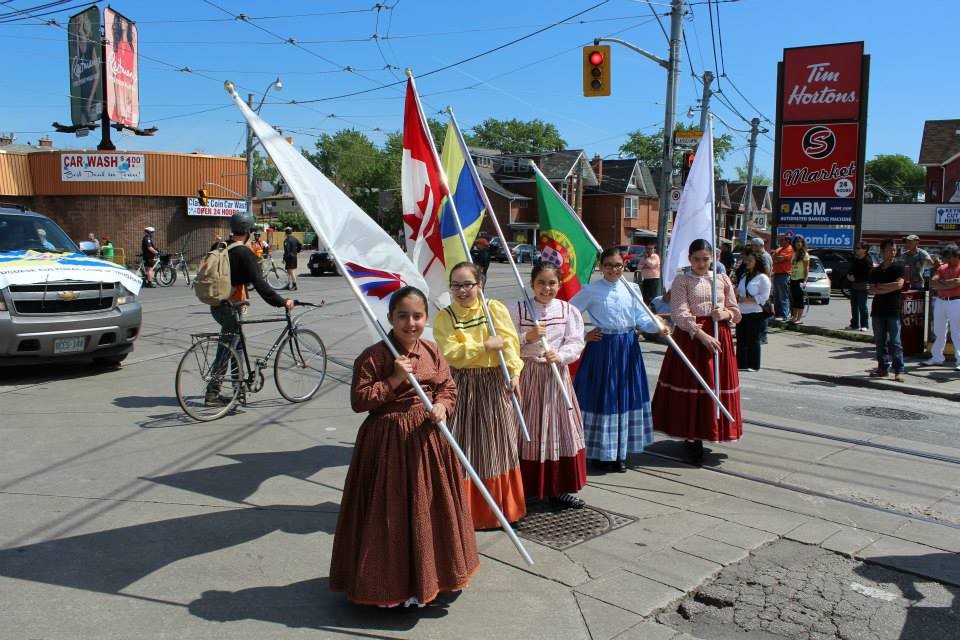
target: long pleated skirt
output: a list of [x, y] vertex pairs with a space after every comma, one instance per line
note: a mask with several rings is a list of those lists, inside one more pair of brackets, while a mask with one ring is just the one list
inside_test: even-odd
[[[505, 386], [501, 368], [453, 369], [453, 377], [458, 389], [458, 401], [450, 423], [451, 431], [486, 488], [509, 522], [514, 522], [525, 516], [526, 508], [518, 456], [519, 428], [510, 396], [503, 391]], [[464, 484], [474, 527], [478, 529], [496, 528], [502, 526], [470, 478], [465, 476]]]
[[462, 479], [462, 468], [451, 448], [438, 429], [428, 420], [424, 407], [418, 406], [409, 412], [369, 416], [360, 428], [346, 480], [333, 547], [329, 580], [331, 590], [345, 592], [350, 600], [358, 604], [393, 605], [414, 597], [421, 603], [431, 602], [440, 591], [456, 591], [464, 588], [479, 565], [475, 536]]
[[[722, 414], [717, 419], [715, 404], [709, 395], [699, 384], [693, 375], [673, 350], [668, 350], [662, 365], [653, 401], [653, 417], [656, 430], [677, 438], [704, 440], [714, 442], [739, 440], [743, 432], [740, 389], [736, 355], [728, 323], [719, 323], [718, 337], [722, 351], [719, 357], [720, 399], [733, 417], [732, 422]], [[674, 340], [711, 388], [715, 388], [714, 353], [680, 329], [673, 332]], [[709, 334], [713, 335], [713, 321], [706, 317], [697, 317], [698, 324]]]
[[526, 497], [546, 498], [579, 491], [586, 483], [586, 456], [582, 418], [567, 366], [557, 365], [562, 381], [573, 404], [573, 410], [568, 408], [549, 363], [526, 360], [520, 381], [523, 412], [530, 435], [530, 442], [520, 441], [520, 464]]
[[653, 441], [650, 397], [641, 350], [637, 336], [633, 331], [619, 334], [604, 334], [599, 342], [588, 342], [582, 356], [574, 384], [583, 419], [587, 459], [607, 461], [625, 460], [628, 454], [640, 452]]

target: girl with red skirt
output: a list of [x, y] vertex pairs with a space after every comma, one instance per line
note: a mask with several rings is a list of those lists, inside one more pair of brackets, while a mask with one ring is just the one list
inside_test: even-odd
[[[653, 429], [687, 441], [687, 457], [698, 464], [703, 458], [703, 439], [712, 442], [735, 441], [742, 436], [740, 389], [736, 356], [733, 344], [731, 326], [741, 320], [734, 287], [726, 275], [716, 275], [716, 306], [713, 302], [713, 274], [710, 269], [713, 251], [709, 243], [701, 239], [691, 243], [689, 250], [690, 269], [677, 275], [671, 286], [671, 316], [676, 328], [673, 335], [675, 341], [711, 388], [716, 389], [714, 359], [719, 358], [719, 398], [735, 420], [729, 420], [721, 411], [718, 418], [715, 403], [674, 351], [668, 350], [661, 369], [652, 404]], [[714, 320], [718, 321], [715, 335]]]

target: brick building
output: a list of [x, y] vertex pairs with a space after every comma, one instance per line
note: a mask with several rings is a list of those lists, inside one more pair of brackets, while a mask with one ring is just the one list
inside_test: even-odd
[[[128, 260], [134, 260], [139, 248], [144, 226], [155, 226], [157, 246], [165, 253], [186, 248], [188, 261], [196, 263], [217, 235], [225, 236], [229, 229], [229, 218], [188, 215], [188, 198], [196, 198], [197, 190], [209, 181], [241, 193], [245, 188], [245, 162], [244, 158], [139, 151], [129, 152], [111, 152], [54, 150], [51, 145], [40, 147], [7, 144], [0, 146], [0, 199], [3, 203], [24, 206], [50, 216], [75, 240], [85, 239], [91, 231], [99, 237], [109, 235], [115, 247], [123, 249]], [[119, 156], [135, 157], [136, 172], [124, 174], [116, 170], [82, 171], [70, 167], [71, 158], [89, 158], [102, 161], [105, 166], [115, 163]], [[208, 186], [211, 198], [223, 197], [217, 188]]]
[[925, 203], [960, 203], [960, 118], [951, 120], [929, 120], [925, 122], [918, 164], [926, 168], [925, 193]]
[[653, 177], [647, 167], [635, 159], [613, 160], [604, 161], [596, 154], [591, 164], [598, 181], [598, 185], [587, 188], [584, 206], [584, 220], [588, 228], [602, 246], [656, 243], [659, 203]]

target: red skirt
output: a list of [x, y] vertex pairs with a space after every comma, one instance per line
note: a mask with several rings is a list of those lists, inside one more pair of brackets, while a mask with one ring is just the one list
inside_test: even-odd
[[[743, 428], [741, 410], [740, 388], [736, 356], [730, 329], [728, 323], [719, 323], [719, 340], [722, 351], [719, 356], [720, 400], [735, 419], [731, 422], [721, 411], [717, 419], [715, 404], [674, 350], [668, 349], [662, 365], [652, 404], [654, 429], [677, 438], [704, 440], [714, 442], [739, 440], [742, 436]], [[678, 329], [673, 332], [673, 338], [710, 387], [714, 389], [714, 354], [685, 331]], [[713, 335], [714, 323], [707, 317], [698, 317], [697, 322], [708, 334]]]

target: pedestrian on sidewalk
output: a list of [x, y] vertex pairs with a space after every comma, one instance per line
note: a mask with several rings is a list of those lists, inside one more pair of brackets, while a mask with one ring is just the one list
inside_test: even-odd
[[[460, 399], [449, 423], [452, 433], [509, 522], [514, 522], [525, 516], [526, 510], [518, 453], [520, 438], [518, 420], [511, 401], [511, 393], [519, 389], [519, 380], [523, 365], [517, 333], [508, 311], [501, 302], [487, 297], [487, 305], [497, 336], [490, 335], [480, 294], [483, 284], [481, 268], [476, 263], [462, 262], [454, 266], [449, 276], [452, 303], [440, 312], [434, 322], [434, 335], [442, 354], [451, 366]], [[468, 478], [467, 497], [475, 529], [493, 529], [501, 526], [479, 491]], [[510, 377], [509, 389], [505, 384], [498, 353], [502, 351]]]
[[[762, 259], [766, 266], [766, 272], [768, 279], [772, 278], [773, 270], [773, 259], [769, 252], [765, 250], [765, 244], [763, 239], [758, 237], [751, 238], [751, 245], [755, 254]], [[768, 327], [770, 318], [770, 314], [765, 314], [760, 335], [760, 343], [763, 345], [768, 343]], [[769, 300], [773, 299], [772, 280], [771, 279], [771, 295]]]
[[[712, 250], [707, 240], [699, 239], [690, 244], [689, 250], [690, 272], [685, 270], [676, 276], [671, 288], [671, 316], [675, 325], [673, 338], [705, 381], [714, 389], [715, 374], [714, 359], [719, 358], [719, 398], [733, 417], [733, 422], [716, 409], [715, 404], [677, 354], [668, 349], [662, 365], [653, 401], [654, 428], [668, 435], [686, 440], [687, 456], [691, 462], [699, 463], [704, 456], [703, 440], [714, 442], [740, 440], [743, 430], [741, 413], [740, 386], [731, 327], [741, 321], [741, 312], [737, 304], [735, 289], [727, 276], [716, 276], [716, 306], [713, 302], [713, 275], [711, 269]], [[717, 320], [717, 332], [714, 336], [714, 320]]]
[[775, 313], [778, 320], [786, 321], [790, 314], [790, 274], [792, 269], [793, 249], [788, 235], [781, 235], [779, 239], [780, 246], [774, 251], [773, 260]]
[[874, 265], [868, 254], [868, 245], [862, 241], [857, 244], [846, 276], [849, 283], [851, 314], [851, 319], [847, 330], [869, 332], [869, 325], [867, 303], [868, 297], [869, 277]]
[[287, 288], [291, 290], [297, 290], [298, 286], [296, 277], [296, 273], [298, 266], [298, 255], [302, 248], [302, 244], [298, 238], [294, 236], [292, 227], [285, 227], [285, 238], [283, 242], [283, 260], [288, 276], [289, 281]]
[[926, 290], [923, 272], [926, 267], [934, 265], [934, 261], [928, 252], [919, 248], [920, 237], [915, 234], [911, 234], [905, 237], [905, 249], [900, 259], [903, 265], [905, 282], [907, 287], [914, 290]]
[[[526, 498], [546, 499], [560, 507], [583, 508], [586, 502], [574, 495], [586, 484], [586, 455], [582, 417], [567, 366], [578, 359], [585, 345], [583, 320], [579, 310], [568, 302], [555, 299], [562, 279], [559, 267], [549, 261], [541, 261], [534, 266], [531, 276], [531, 286], [534, 292], [534, 318], [523, 300], [510, 306], [511, 314], [521, 342], [520, 355], [524, 362], [520, 378], [521, 405], [531, 441], [520, 443], [520, 464]], [[556, 365], [566, 392], [573, 404], [572, 410], [568, 407], [552, 370], [552, 364]], [[547, 348], [542, 347], [542, 339], [546, 340]]]
[[767, 316], [764, 309], [770, 295], [771, 286], [766, 263], [751, 250], [747, 250], [742, 253], [745, 269], [744, 275], [738, 283], [736, 289], [738, 303], [742, 317], [736, 328], [736, 352], [738, 368], [751, 372], [759, 370], [761, 363], [761, 336]]
[[792, 244], [793, 254], [791, 266], [790, 279], [791, 317], [789, 324], [795, 325], [801, 323], [805, 304], [805, 289], [809, 271], [810, 256], [807, 251], [805, 237], [797, 235], [793, 239]]
[[938, 267], [930, 282], [930, 287], [936, 294], [934, 306], [934, 323], [936, 340], [931, 350], [932, 357], [923, 363], [927, 365], [941, 365], [945, 363], [945, 350], [948, 327], [954, 345], [956, 362], [956, 370], [960, 372], [960, 250], [956, 244], [949, 244], [942, 251], [943, 264]]
[[574, 382], [576, 394], [582, 413], [587, 451], [586, 455], [593, 467], [625, 473], [627, 455], [641, 452], [653, 441], [650, 394], [637, 331], [667, 335], [668, 329], [658, 318], [650, 316], [626, 288], [631, 286], [639, 293], [637, 285], [623, 281], [624, 258], [618, 248], [612, 246], [601, 253], [600, 262], [603, 278], [590, 283], [569, 301], [582, 312], [588, 312], [595, 327], [585, 335], [586, 344]]
[[642, 278], [642, 290], [644, 301], [649, 305], [658, 294], [661, 279], [661, 259], [657, 252], [656, 245], [651, 244], [646, 247], [645, 255], [640, 259], [639, 268]]
[[880, 251], [883, 262], [873, 269], [870, 275], [870, 291], [874, 296], [871, 313], [876, 347], [877, 368], [869, 371], [870, 377], [881, 378], [888, 378], [891, 357], [895, 381], [903, 383], [904, 361], [900, 330], [900, 313], [901, 309], [900, 294], [904, 284], [904, 268], [899, 262], [895, 261], [896, 249], [893, 239], [887, 238], [880, 243]]
[[[458, 394], [448, 366], [434, 343], [420, 339], [427, 322], [428, 307], [425, 295], [415, 287], [403, 287], [390, 299], [388, 319], [393, 328], [388, 337], [401, 356], [395, 359], [384, 341], [367, 348], [354, 362], [351, 403], [354, 412], [369, 412], [360, 428], [346, 478], [332, 551], [329, 582], [331, 591], [344, 592], [353, 603], [386, 607], [422, 606], [434, 600], [440, 591], [462, 591], [480, 564], [459, 461], [435, 424], [453, 414]], [[415, 376], [434, 405], [429, 413], [406, 377], [410, 372]]]

